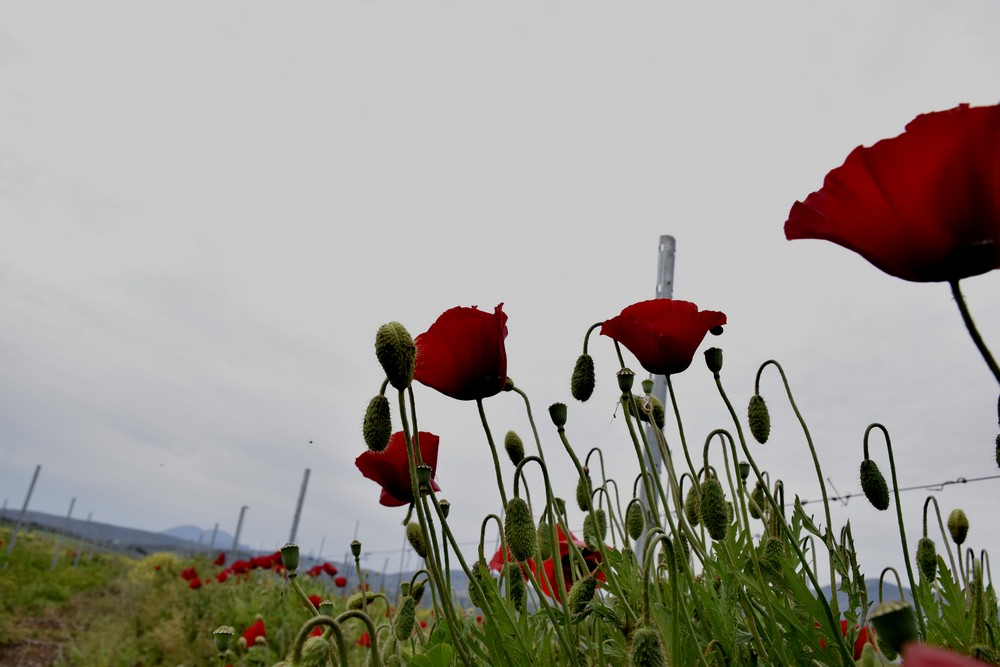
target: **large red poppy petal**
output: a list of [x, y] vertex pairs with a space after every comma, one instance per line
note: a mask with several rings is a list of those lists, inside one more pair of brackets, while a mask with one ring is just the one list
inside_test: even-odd
[[495, 395], [501, 391], [506, 381], [507, 360], [504, 341], [507, 333], [506, 323], [507, 317], [503, 312], [501, 302], [491, 314], [474, 307], [456, 307], [444, 312], [429, 329], [415, 339], [417, 351], [414, 379], [451, 397], [460, 400], [475, 400]]

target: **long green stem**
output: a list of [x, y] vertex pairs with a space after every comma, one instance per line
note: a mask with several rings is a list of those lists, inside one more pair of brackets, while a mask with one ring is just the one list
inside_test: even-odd
[[507, 502], [507, 497], [502, 477], [497, 449], [494, 442], [484, 410], [482, 399], [476, 399], [476, 401], [480, 417], [487, 438], [493, 461], [494, 467], [503, 507], [506, 508]]
[[990, 352], [973, 321], [963, 296], [961, 293], [958, 280], [952, 280], [949, 284], [964, 323], [969, 334], [984, 360], [996, 379], [1000, 384], [1000, 367]]

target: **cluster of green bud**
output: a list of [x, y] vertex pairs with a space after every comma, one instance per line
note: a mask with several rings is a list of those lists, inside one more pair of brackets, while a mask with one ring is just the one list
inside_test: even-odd
[[876, 509], [883, 511], [887, 509], [890, 501], [888, 487], [885, 479], [877, 465], [873, 460], [867, 458], [861, 462], [860, 471], [860, 478], [861, 486], [865, 496]]
[[965, 542], [969, 528], [969, 521], [966, 515], [962, 509], [954, 509], [949, 516], [947, 524], [949, 532], [955, 544], [960, 546]]
[[415, 614], [416, 604], [415, 600], [409, 596], [405, 596], [400, 604], [393, 625], [393, 633], [398, 641], [404, 641], [409, 638], [412, 633], [415, 623], [416, 618]]
[[427, 544], [425, 538], [424, 532], [419, 523], [410, 521], [406, 527], [406, 537], [411, 546], [418, 555], [422, 558], [426, 558], [427, 550]]
[[769, 437], [770, 427], [770, 417], [768, 409], [764, 400], [760, 395], [755, 393], [750, 399], [748, 407], [748, 423], [750, 432], [758, 443], [765, 444]]
[[630, 653], [630, 667], [667, 667], [667, 660], [659, 633], [652, 627], [646, 625], [636, 629], [633, 635]]
[[376, 333], [375, 348], [376, 356], [382, 367], [390, 384], [399, 391], [408, 387], [412, 382], [414, 372], [416, 353], [414, 341], [403, 325], [397, 322], [391, 322], [381, 326]]
[[933, 540], [926, 536], [921, 538], [918, 542], [916, 553], [916, 562], [921, 573], [928, 581], [933, 582], [935, 578], [937, 569], [937, 559], [936, 548]]
[[638, 540], [645, 529], [645, 519], [642, 506], [638, 499], [634, 499], [627, 507], [625, 520], [627, 533], [632, 540]]
[[516, 496], [509, 499], [507, 503], [504, 525], [505, 537], [513, 558], [518, 561], [526, 561], [534, 554], [536, 543], [536, 531], [530, 509], [526, 501]]
[[586, 401], [592, 396], [595, 386], [595, 369], [592, 357], [588, 354], [581, 354], [576, 362], [572, 376], [571, 383], [571, 393], [574, 398], [582, 402]]
[[513, 465], [517, 466], [524, 459], [525, 453], [523, 442], [516, 432], [510, 430], [505, 434], [504, 445], [507, 454]]
[[572, 587], [568, 595], [568, 607], [569, 613], [577, 617], [577, 621], [589, 612], [588, 606], [593, 599], [597, 588], [597, 580], [592, 574], [588, 574], [577, 581]]
[[730, 515], [722, 485], [716, 477], [709, 475], [701, 485], [700, 516], [701, 522], [705, 527], [712, 539], [717, 541], [725, 538], [730, 524]]
[[364, 441], [369, 450], [376, 452], [384, 451], [388, 445], [392, 434], [392, 426], [389, 401], [383, 394], [377, 394], [369, 403], [364, 416], [362, 431]]

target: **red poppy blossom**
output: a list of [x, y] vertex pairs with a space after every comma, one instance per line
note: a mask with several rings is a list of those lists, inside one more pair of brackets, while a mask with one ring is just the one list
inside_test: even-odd
[[371, 641], [370, 636], [368, 631], [364, 631], [357, 641], [357, 644], [364, 647], [371, 647]]
[[213, 565], [218, 566], [223, 566], [225, 563], [225, 553], [221, 551], [213, 561]]
[[[538, 578], [542, 593], [556, 600], [561, 601], [554, 559], [550, 557], [542, 561], [541, 572], [545, 576], [541, 576], [534, 560], [530, 559], [525, 563], [532, 573]], [[556, 526], [564, 583], [567, 591], [571, 589], [574, 583], [570, 562], [568, 541], [561, 527]], [[602, 561], [599, 551], [589, 549], [584, 543], [571, 533], [569, 537], [580, 552], [589, 571], [594, 572]], [[501, 547], [492, 557], [489, 564], [490, 569], [500, 572], [504, 565], [505, 561]], [[598, 571], [595, 577], [599, 582], [605, 582], [605, 576], [602, 571]], [[506, 560], [513, 561], [508, 549]]]
[[633, 304], [623, 309], [619, 315], [604, 322], [600, 333], [609, 337], [626, 347], [637, 359], [643, 368], [653, 374], [670, 375], [681, 372], [688, 368], [698, 347], [708, 332], [727, 323], [726, 314], [715, 311], [699, 311], [698, 306], [690, 302], [667, 299], [654, 299]]
[[323, 571], [321, 565], [315, 565], [306, 571], [307, 576], [316, 577], [320, 575]]
[[337, 575], [338, 571], [335, 566], [328, 562], [324, 562], [322, 565], [323, 572], [332, 577]]
[[[355, 464], [364, 476], [383, 486], [379, 504], [391, 507], [406, 505], [413, 501], [408, 454], [403, 432], [392, 434], [387, 448], [381, 452], [366, 450], [356, 459]], [[423, 463], [431, 467], [431, 486], [435, 492], [440, 490], [434, 478], [437, 463], [439, 436], [421, 430], [419, 434], [419, 447]]]
[[343, 576], [339, 576], [334, 579], [334, 583], [336, 587], [342, 588], [346, 586], [347, 582], [347, 578]]
[[414, 379], [450, 397], [460, 400], [476, 400], [496, 395], [504, 388], [507, 378], [507, 361], [504, 341], [507, 335], [506, 316], [500, 303], [492, 314], [473, 307], [455, 307], [442, 314], [429, 329], [414, 340], [416, 351]]
[[[870, 643], [875, 647], [874, 633], [869, 633], [869, 628], [866, 626], [861, 628], [855, 641], [853, 647], [854, 660], [860, 660], [865, 644]], [[841, 619], [840, 623], [842, 635], [845, 639], [848, 635], [848, 623], [846, 619]], [[822, 649], [826, 649], [826, 642], [821, 638], [819, 642]], [[819, 623], [817, 622], [814, 624], [819, 628]]]
[[190, 581], [196, 579], [198, 576], [196, 570], [194, 566], [190, 566], [190, 567], [182, 569], [180, 573], [180, 577], [186, 581]]
[[195, 590], [199, 589], [202, 585], [202, 582], [199, 577], [196, 576], [189, 580], [188, 585], [190, 589]]
[[263, 620], [261, 618], [257, 618], [254, 623], [247, 628], [242, 636], [246, 641], [247, 647], [255, 645], [256, 641], [258, 637], [266, 638], [266, 632]]
[[856, 252], [885, 273], [913, 282], [954, 281], [1000, 268], [1000, 106], [972, 107], [965, 104], [951, 109], [917, 116], [898, 137], [882, 140], [867, 148], [859, 146], [849, 154], [843, 165], [828, 173], [820, 190], [793, 205], [784, 227], [787, 240], [806, 238], [828, 240]]
[[229, 570], [222, 570], [215, 575], [215, 578], [218, 583], [224, 583], [228, 578], [229, 574]]
[[313, 611], [318, 610], [320, 605], [322, 602], [322, 598], [316, 594], [312, 594], [307, 597], [314, 608]]

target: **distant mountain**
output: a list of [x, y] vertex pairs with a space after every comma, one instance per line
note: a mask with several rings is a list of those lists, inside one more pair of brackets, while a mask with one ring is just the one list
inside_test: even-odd
[[[233, 544], [233, 536], [225, 531], [221, 530], [216, 531], [213, 542], [213, 531], [204, 529], [193, 525], [183, 525], [161, 531], [161, 534], [170, 536], [196, 544], [207, 550], [225, 551], [231, 549]], [[249, 547], [240, 544], [240, 550], [248, 551]]]

